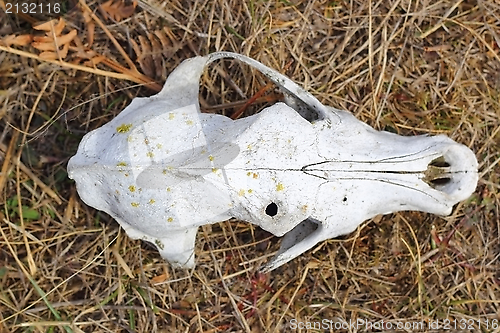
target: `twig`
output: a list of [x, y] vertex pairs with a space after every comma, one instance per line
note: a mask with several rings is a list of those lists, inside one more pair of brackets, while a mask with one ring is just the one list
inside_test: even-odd
[[[43, 59], [38, 56], [38, 55], [27, 52], [20, 50], [15, 49], [7, 46], [0, 45], [0, 50], [1, 50], [15, 54], [25, 57], [38, 60], [42, 62], [47, 62], [64, 67], [78, 70], [87, 72], [98, 75], [116, 78], [116, 79], [125, 80], [131, 81], [139, 84], [143, 84], [154, 91], [159, 92], [161, 89], [161, 85], [153, 81], [149, 78], [137, 72], [138, 75], [122, 74], [98, 69], [70, 63], [64, 61]], [[107, 61], [106, 64], [110, 64]]]
[[13, 151], [16, 144], [19, 133], [18, 131], [15, 131], [12, 136], [11, 141], [8, 148], [2, 143], [0, 143], [1, 150], [5, 153], [5, 155], [4, 162], [2, 166], [1, 173], [2, 177], [0, 177], [0, 193], [4, 192], [3, 191], [3, 188], [7, 179], [7, 174], [9, 170], [11, 163], [10, 165], [12, 154], [13, 156]]
[[83, 9], [87, 11], [90, 15], [93, 20], [101, 27], [111, 41], [112, 42], [128, 64], [131, 69], [136, 72], [139, 73], [136, 67], [131, 59], [130, 59], [125, 51], [118, 42], [113, 35], [106, 26], [93, 12], [88, 6], [85, 2], [84, 0], [79, 0], [79, 2]]

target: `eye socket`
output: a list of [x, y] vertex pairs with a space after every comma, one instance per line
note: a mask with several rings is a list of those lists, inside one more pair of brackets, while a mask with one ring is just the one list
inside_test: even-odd
[[268, 216], [269, 216], [273, 217], [277, 215], [278, 211], [278, 206], [273, 202], [272, 202], [266, 207], [265, 212]]

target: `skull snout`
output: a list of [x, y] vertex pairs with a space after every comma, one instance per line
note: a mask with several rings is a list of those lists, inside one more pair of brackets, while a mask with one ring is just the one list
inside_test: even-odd
[[425, 172], [423, 180], [431, 187], [436, 190], [443, 192], [453, 201], [460, 201], [466, 199], [475, 189], [478, 180], [477, 165], [477, 161], [472, 151], [467, 147], [463, 145], [455, 143], [451, 143], [441, 149], [439, 156], [435, 158], [429, 163]]

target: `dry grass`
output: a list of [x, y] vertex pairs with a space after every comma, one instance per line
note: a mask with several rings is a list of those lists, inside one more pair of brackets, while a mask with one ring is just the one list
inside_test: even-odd
[[[231, 332], [331, 331], [316, 329], [292, 330], [289, 321], [358, 320], [397, 322], [464, 320], [482, 332], [500, 331], [491, 327], [492, 320], [500, 318], [500, 152], [500, 3], [496, 1], [361, 1], [167, 1], [140, 0], [132, 16], [113, 22], [104, 18], [95, 1], [87, 3], [97, 19], [86, 19], [79, 8], [66, 17], [65, 35], [75, 28], [83, 46], [80, 54], [74, 40], [63, 58], [64, 45], [55, 52], [55, 60], [41, 61], [40, 51], [32, 46], [2, 46], [0, 53], [0, 105], [1, 191], [2, 199], [0, 250], [0, 330], [11, 332]], [[82, 204], [66, 174], [66, 165], [84, 134], [114, 118], [135, 96], [150, 96], [182, 59], [219, 50], [240, 52], [284, 72], [326, 104], [348, 110], [372, 126], [406, 135], [444, 133], [475, 150], [480, 164], [480, 181], [476, 192], [468, 201], [460, 203], [448, 218], [411, 211], [375, 218], [348, 236], [326, 242], [279, 269], [263, 276], [256, 271], [278, 247], [279, 239], [245, 222], [231, 221], [205, 227], [198, 235], [196, 270], [173, 270], [150, 245], [129, 239], [111, 218]], [[246, 67], [229, 61], [208, 69], [200, 96], [204, 109], [232, 115], [267, 82]], [[280, 97], [272, 89], [245, 111], [245, 116]], [[150, 32], [162, 29], [171, 45], [151, 42]], [[14, 32], [2, 12], [0, 31], [4, 36]], [[36, 33], [23, 17], [17, 21], [25, 34]], [[150, 76], [159, 84], [143, 86]], [[366, 331], [364, 326], [339, 331]], [[399, 331], [443, 331], [426, 328]], [[132, 39], [143, 53], [137, 57]]]

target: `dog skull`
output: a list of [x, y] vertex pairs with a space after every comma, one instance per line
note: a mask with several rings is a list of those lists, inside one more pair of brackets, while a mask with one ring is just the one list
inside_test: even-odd
[[[130, 237], [146, 240], [155, 244], [163, 258], [179, 267], [194, 267], [194, 245], [198, 226], [226, 220], [233, 217], [256, 224], [277, 236], [284, 236], [279, 253], [263, 270], [270, 271], [291, 260], [321, 241], [351, 232], [364, 221], [376, 215], [405, 210], [416, 210], [442, 215], [450, 214], [454, 204], [469, 197], [475, 189], [478, 180], [477, 161], [471, 150], [443, 135], [407, 137], [376, 131], [347, 112], [327, 107], [286, 77], [250, 58], [232, 53], [220, 52], [186, 60], [170, 75], [161, 92], [149, 98], [137, 98], [112, 121], [84, 136], [76, 155], [71, 158], [68, 165], [69, 178], [75, 179], [79, 195], [86, 204], [109, 214], [118, 221]], [[200, 75], [208, 63], [226, 57], [237, 59], [259, 70], [284, 91], [286, 103], [277, 103], [252, 116], [234, 121], [222, 115], [199, 113], [198, 88]]]

